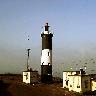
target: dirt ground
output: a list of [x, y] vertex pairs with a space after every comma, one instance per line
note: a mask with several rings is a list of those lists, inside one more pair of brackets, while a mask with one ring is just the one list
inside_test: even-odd
[[62, 85], [61, 83], [47, 84], [40, 84], [42, 83], [38, 84], [32, 84], [30, 85], [22, 83], [22, 80], [20, 80], [16, 79], [18, 80], [11, 78], [12, 79], [4, 78], [4, 80], [1, 80], [0, 83], [0, 96], [79, 96], [81, 95], [77, 95], [73, 92], [69, 92], [63, 88], [62, 89]]

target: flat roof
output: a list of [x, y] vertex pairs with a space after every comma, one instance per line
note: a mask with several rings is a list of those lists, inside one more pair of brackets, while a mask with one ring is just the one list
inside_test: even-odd
[[69, 70], [71, 71], [62, 71], [65, 72], [81, 72], [79, 71], [73, 71]]
[[82, 75], [78, 74], [80, 75], [74, 74], [76, 75], [67, 75], [70, 76], [91, 76], [89, 75]]
[[32, 71], [28, 70], [30, 71], [22, 71], [25, 72], [39, 72], [37, 71]]

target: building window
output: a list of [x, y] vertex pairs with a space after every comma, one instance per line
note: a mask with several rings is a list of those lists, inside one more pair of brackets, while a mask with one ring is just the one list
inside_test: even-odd
[[28, 78], [28, 73], [25, 75], [23, 76], [26, 76], [26, 81]]
[[66, 84], [68, 87], [68, 81], [67, 79]]
[[72, 87], [72, 85], [69, 86]]
[[50, 55], [48, 51], [48, 57]]
[[80, 88], [80, 85], [77, 85], [77, 88]]
[[85, 80], [84, 83], [85, 84], [85, 88], [88, 88], [88, 80]]

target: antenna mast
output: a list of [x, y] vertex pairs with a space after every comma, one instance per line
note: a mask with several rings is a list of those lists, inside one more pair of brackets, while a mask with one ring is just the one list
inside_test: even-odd
[[27, 61], [27, 72], [29, 69], [28, 70], [29, 65], [29, 54], [31, 49], [27, 49], [28, 54]]
[[[29, 70], [28, 66], [29, 68], [29, 62], [30, 50], [32, 50], [28, 48], [27, 51], [27, 71]], [[29, 40], [29, 36], [28, 34], [28, 39], [27, 39], [29, 42], [30, 38]]]

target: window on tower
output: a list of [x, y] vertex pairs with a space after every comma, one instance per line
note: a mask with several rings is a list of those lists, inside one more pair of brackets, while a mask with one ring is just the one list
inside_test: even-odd
[[50, 55], [48, 51], [48, 57]]

